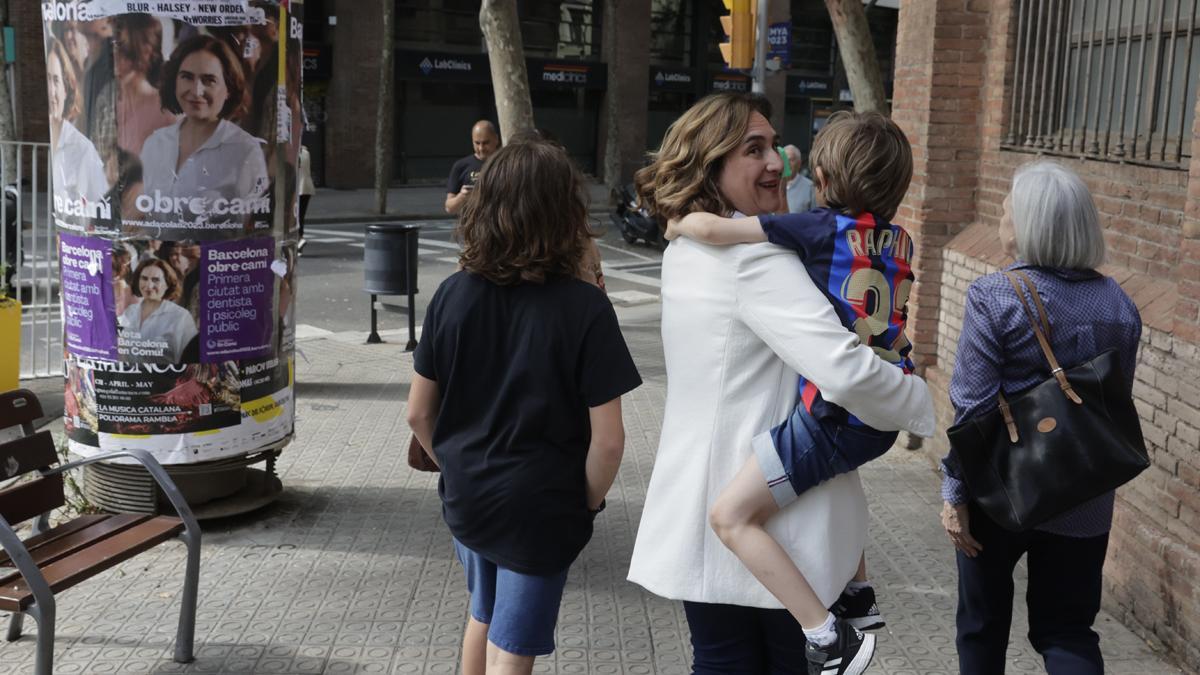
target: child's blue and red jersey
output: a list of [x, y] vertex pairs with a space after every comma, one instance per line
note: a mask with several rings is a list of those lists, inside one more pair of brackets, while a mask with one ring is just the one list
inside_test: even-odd
[[[913, 246], [910, 236], [904, 229], [867, 213], [852, 218], [827, 208], [819, 208], [804, 213], [758, 216], [769, 242], [794, 250], [799, 254], [810, 277], [831, 302], [844, 325], [885, 360], [910, 373], [915, 369], [909, 357], [911, 345], [905, 336], [908, 297], [914, 280], [911, 265]], [[799, 388], [803, 406], [815, 419], [864, 426], [840, 407], [824, 401], [815, 385], [801, 377]]]

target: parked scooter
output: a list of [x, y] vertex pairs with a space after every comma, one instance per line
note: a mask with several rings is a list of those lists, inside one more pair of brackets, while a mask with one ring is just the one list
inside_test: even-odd
[[642, 239], [648, 245], [660, 249], [664, 248], [666, 244], [657, 221], [646, 209], [638, 205], [637, 194], [632, 183], [613, 190], [612, 199], [616, 209], [610, 216], [612, 222], [616, 225], [625, 241], [632, 244]]

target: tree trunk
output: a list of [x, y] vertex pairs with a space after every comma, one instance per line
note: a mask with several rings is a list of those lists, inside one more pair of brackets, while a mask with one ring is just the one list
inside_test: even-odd
[[379, 77], [376, 119], [375, 170], [376, 211], [381, 215], [387, 214], [387, 200], [391, 174], [392, 148], [394, 66], [394, 4], [392, 0], [382, 0], [382, 44]]
[[[16, 129], [11, 94], [9, 87], [9, 75], [12, 65], [4, 62], [0, 56], [0, 62], [3, 66], [0, 70], [0, 142], [16, 141]], [[5, 144], [3, 148], [0, 163], [3, 169], [0, 175], [0, 183], [7, 185], [15, 181], [16, 171], [16, 155], [15, 148], [11, 145]], [[8, 0], [0, 0], [0, 26], [8, 25]], [[0, 33], [0, 55], [3, 55], [4, 43]]]
[[515, 0], [483, 0], [480, 12], [480, 25], [486, 42], [500, 130], [502, 139], [506, 141], [521, 131], [531, 131], [535, 129], [520, 27]]
[[824, 0], [831, 19], [839, 45], [839, 49], [857, 112], [872, 111], [888, 114], [882, 77], [865, 13], [861, 0]]

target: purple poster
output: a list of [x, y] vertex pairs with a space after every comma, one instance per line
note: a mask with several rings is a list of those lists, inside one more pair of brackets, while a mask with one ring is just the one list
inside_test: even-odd
[[69, 352], [80, 357], [113, 360], [117, 359], [115, 307], [111, 277], [112, 253], [110, 240], [60, 234], [61, 293], [66, 343]]
[[206, 243], [202, 245], [200, 277], [200, 361], [206, 363], [236, 359], [265, 357], [272, 353], [272, 345], [274, 278], [271, 268], [274, 252], [274, 238], [262, 237], [231, 241]]

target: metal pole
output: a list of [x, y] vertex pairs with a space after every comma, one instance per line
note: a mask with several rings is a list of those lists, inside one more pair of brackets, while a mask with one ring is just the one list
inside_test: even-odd
[[417, 231], [405, 234], [404, 258], [407, 268], [406, 285], [408, 304], [407, 309], [408, 315], [409, 339], [405, 348], [406, 352], [414, 351], [417, 345], [415, 334], [415, 291], [417, 272], [417, 265], [408, 265], [414, 258], [412, 248], [417, 238]]
[[408, 352], [414, 351], [417, 345], [417, 341], [415, 337], [415, 295], [412, 287], [410, 285], [408, 295], [408, 311], [409, 339], [404, 350]]
[[[1069, 0], [1061, 0], [1057, 5], [1052, 5], [1055, 19], [1054, 38], [1054, 45], [1048, 63], [1053, 59], [1053, 65], [1049, 68], [1051, 82], [1049, 88], [1050, 98], [1048, 119], [1043, 122], [1042, 114], [1046, 111], [1045, 95], [1046, 89], [1043, 89], [1042, 110], [1039, 114], [1039, 139], [1036, 144], [1039, 148], [1053, 149], [1052, 127], [1056, 116], [1056, 93], [1058, 89], [1059, 59], [1062, 50], [1061, 37], [1064, 31], [1063, 22]], [[1045, 76], [1043, 76], [1043, 87], [1045, 87]]]
[[[1173, 76], [1174, 70], [1176, 47], [1178, 36], [1179, 22], [1181, 5], [1183, 0], [1175, 0], [1174, 13], [1172, 24], [1172, 33], [1170, 42], [1166, 47], [1169, 51], [1165, 77], [1164, 81], [1169, 82]], [[1166, 161], [1167, 136], [1169, 131], [1170, 117], [1170, 96], [1168, 84], [1167, 94], [1162, 104], [1163, 113], [1162, 130], [1160, 136], [1159, 161]], [[1187, 83], [1185, 78], [1183, 95], [1186, 95]]]
[[[1149, 72], [1151, 82], [1147, 90], [1146, 109], [1147, 115], [1147, 133], [1145, 147], [1145, 160], [1151, 160], [1154, 132], [1158, 116], [1157, 112], [1158, 98], [1162, 90], [1162, 42], [1165, 19], [1166, 0], [1160, 0], [1157, 27], [1153, 49], [1153, 66]], [[1171, 73], [1167, 73], [1165, 77], [1169, 77]]]
[[1011, 108], [1009, 124], [1009, 131], [1006, 141], [1007, 145], [1015, 145], [1019, 140], [1020, 118], [1017, 110], [1023, 110], [1023, 104], [1018, 104], [1019, 93], [1023, 95], [1021, 77], [1022, 71], [1021, 66], [1025, 53], [1021, 48], [1022, 36], [1024, 36], [1027, 13], [1025, 3], [1019, 3], [1018, 8], [1018, 29], [1015, 42], [1015, 52], [1011, 101]]
[[[1036, 83], [1036, 88], [1043, 90], [1041, 99], [1044, 108], [1045, 80], [1045, 65], [1038, 66], [1042, 59], [1043, 49], [1049, 40], [1041, 40], [1043, 24], [1047, 25], [1044, 30], [1049, 31], [1049, 22], [1045, 9], [1045, 0], [1039, 0], [1036, 17], [1031, 17], [1034, 36], [1034, 50], [1032, 66], [1032, 78], [1038, 78], [1041, 70], [1041, 80]], [[1033, 147], [1040, 131], [1042, 108], [1037, 106], [1037, 100], [1032, 90], [1029, 97], [1028, 126], [1024, 143], [1025, 147]], [[1035, 122], [1035, 106], [1037, 110], [1037, 118]], [[1023, 108], [1022, 115], [1026, 114]]]
[[[1079, 87], [1079, 81], [1080, 63], [1082, 59], [1082, 36], [1085, 19], [1086, 5], [1080, 7], [1080, 38], [1077, 43], [1073, 37], [1075, 10], [1077, 3], [1072, 0], [1070, 7], [1067, 34], [1067, 50], [1066, 55], [1069, 67], [1064, 69], [1063, 92], [1064, 100], [1060, 128], [1058, 147], [1060, 152], [1065, 150], [1069, 151], [1073, 150], [1074, 140], [1075, 119], [1077, 115], [1077, 98]], [[1067, 128], [1070, 124], [1070, 139], [1068, 140]], [[1067, 70], [1071, 70], [1071, 76], [1067, 76]], [[1068, 105], [1070, 112], [1068, 117]]]
[[768, 23], [767, 15], [769, 0], [757, 0], [758, 7], [756, 18], [756, 40], [754, 65], [752, 71], [752, 92], [758, 94], [764, 94], [765, 90], [767, 38]]
[[[39, 249], [38, 235], [39, 199], [38, 195], [39, 187], [38, 175], [40, 170], [38, 149], [35, 145], [31, 154], [32, 158], [31, 168], [32, 172], [31, 191], [31, 218], [33, 225], [31, 240], [31, 248], [36, 261]], [[36, 344], [39, 332], [38, 319], [41, 314], [38, 288], [39, 274], [36, 268], [31, 273], [30, 301], [32, 306], [31, 315], [33, 320], [30, 331], [30, 340], [33, 370], [37, 372], [38, 358], [39, 351]], [[46, 193], [53, 194], [53, 178], [51, 178], [51, 183]], [[49, 304], [51, 299], [48, 292], [46, 304]], [[49, 255], [45, 260], [49, 265]], [[48, 227], [52, 226], [48, 218]], [[47, 291], [51, 290], [47, 283]], [[46, 334], [49, 335], [49, 327]]]
[[[1097, 95], [1098, 103], [1093, 133], [1088, 150], [1089, 154], [1098, 154], [1100, 150], [1099, 137], [1104, 98], [1105, 84], [1109, 79], [1107, 65], [1108, 61], [1106, 53], [1108, 36], [1111, 20], [1112, 0], [1107, 0], [1105, 7], [1104, 30], [1100, 43], [1099, 65], [1100, 69]], [[1114, 38], [1112, 51], [1113, 75], [1109, 92], [1110, 108], [1116, 83], [1115, 76], [1118, 39]], [[1111, 115], [1106, 121], [1104, 147], [1107, 148], [1111, 131]], [[1119, 23], [1117, 32], [1119, 36]]]
[[[22, 225], [24, 213], [24, 206], [22, 190], [24, 155], [25, 144], [18, 144], [18, 149], [16, 161], [16, 184], [17, 212], [14, 226], [18, 228], [17, 233], [17, 274], [13, 277], [14, 283], [19, 285], [22, 280], [21, 276], [22, 260], [24, 253]], [[28, 360], [29, 372], [33, 372], [34, 358], [33, 349], [30, 349]], [[15, 286], [14, 291], [18, 300], [20, 297], [19, 286]], [[24, 321], [24, 310], [22, 310], [22, 321]], [[30, 343], [32, 347], [32, 337]]]
[[1147, 47], [1149, 40], [1149, 25], [1152, 2], [1147, 2], [1143, 19], [1139, 61], [1139, 67], [1134, 106], [1134, 126], [1130, 138], [1129, 155], [1133, 156], [1137, 154], [1137, 145], [1140, 127], [1141, 116], [1141, 106], [1146, 68]]
[[1021, 58], [1022, 66], [1022, 86], [1020, 90], [1019, 116], [1021, 126], [1017, 129], [1016, 143], [1023, 144], [1028, 126], [1031, 122], [1026, 115], [1026, 97], [1032, 98], [1034, 94], [1032, 87], [1033, 74], [1030, 70], [1032, 59], [1031, 54], [1033, 47], [1033, 37], [1036, 33], [1039, 25], [1038, 17], [1034, 16], [1035, 8], [1035, 0], [1029, 0], [1023, 9], [1030, 15], [1026, 17], [1026, 27], [1025, 40]]
[[377, 305], [375, 293], [370, 295], [371, 313], [371, 331], [366, 341], [367, 344], [378, 344], [383, 342], [377, 330]]
[[[1125, 144], [1125, 136], [1128, 87], [1129, 83], [1131, 57], [1133, 49], [1133, 30], [1136, 18], [1137, 1], [1132, 4], [1126, 40], [1121, 92], [1119, 97], [1122, 104], [1120, 111], [1118, 126], [1118, 141], [1114, 155], [1118, 157], [1124, 157], [1126, 153]], [[1124, 0], [1122, 0], [1119, 10], [1118, 27], [1123, 14], [1123, 8]], [[1110, 121], [1112, 117], [1112, 101], [1110, 101]]]
[[1188, 97], [1191, 81], [1191, 68], [1193, 47], [1192, 42], [1193, 31], [1196, 19], [1198, 0], [1193, 0], [1191, 14], [1188, 25], [1186, 38], [1187, 50], [1185, 61], [1184, 91], [1182, 98], [1182, 108], [1180, 112], [1180, 128], [1177, 139], [1174, 158], [1177, 162], [1181, 160], [1187, 107], [1192, 99]]
[[[1089, 120], [1090, 98], [1090, 88], [1092, 76], [1092, 66], [1096, 35], [1098, 28], [1099, 6], [1099, 0], [1095, 0], [1091, 20], [1091, 30], [1088, 34], [1088, 40], [1086, 58], [1087, 59], [1083, 83], [1084, 85], [1082, 103], [1083, 104], [1079, 148], [1079, 152], [1084, 153], [1088, 147], [1087, 142]], [[1086, 25], [1082, 25], [1081, 31], [1086, 30]]]

